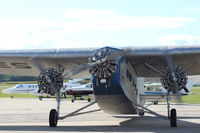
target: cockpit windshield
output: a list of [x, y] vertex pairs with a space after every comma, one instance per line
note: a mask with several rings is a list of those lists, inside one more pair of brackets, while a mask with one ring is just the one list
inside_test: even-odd
[[17, 83], [16, 88], [23, 88], [23, 85], [22, 84], [18, 84]]

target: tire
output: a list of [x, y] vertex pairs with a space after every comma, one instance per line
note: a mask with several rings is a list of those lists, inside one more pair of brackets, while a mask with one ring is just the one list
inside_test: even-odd
[[176, 109], [171, 109], [170, 120], [170, 126], [173, 127], [177, 127], [177, 118]]
[[155, 101], [153, 102], [155, 106], [156, 105], [158, 104], [158, 101]]
[[145, 113], [143, 109], [140, 109], [138, 113], [139, 116], [144, 116]]
[[52, 127], [56, 127], [57, 125], [58, 118], [58, 114], [56, 110], [55, 109], [51, 109], [49, 116], [49, 126]]
[[71, 102], [74, 103], [74, 99], [72, 99]]
[[90, 98], [86, 99], [89, 101], [87, 102], [91, 102], [91, 99]]

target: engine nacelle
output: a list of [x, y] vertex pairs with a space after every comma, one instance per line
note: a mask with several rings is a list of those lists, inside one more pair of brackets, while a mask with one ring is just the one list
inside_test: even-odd
[[89, 62], [92, 63], [96, 63], [96, 65], [89, 69], [89, 72], [93, 75], [94, 75], [99, 78], [109, 78], [116, 70], [116, 65], [115, 60], [107, 60], [107, 56], [111, 55], [111, 51], [106, 47], [106, 48], [99, 49], [95, 51], [93, 56], [89, 58]]
[[39, 88], [38, 93], [42, 93], [54, 95], [56, 92], [60, 91], [60, 90], [63, 85], [63, 79], [62, 72], [58, 70], [51, 68], [52, 69], [48, 69], [40, 73], [39, 77], [38, 75], [38, 81], [37, 79], [38, 86]]
[[168, 92], [172, 92], [173, 94], [177, 93], [183, 89], [186, 91], [187, 90], [186, 86], [188, 79], [186, 73], [186, 72], [181, 66], [177, 65], [176, 65], [172, 67], [169, 67], [169, 65], [166, 69], [165, 73], [164, 71], [161, 77], [161, 81], [162, 85]]

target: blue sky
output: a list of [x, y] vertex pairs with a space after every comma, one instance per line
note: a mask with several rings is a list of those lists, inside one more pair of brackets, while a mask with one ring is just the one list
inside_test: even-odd
[[0, 49], [19, 49], [42, 48], [55, 48], [100, 47], [105, 46], [126, 47], [151, 46], [172, 45], [199, 45], [200, 41], [200, 35], [198, 27], [200, 27], [200, 22], [199, 18], [200, 14], [200, 1], [194, 0], [166, 0], [168, 1], [154, 0], [149, 1], [145, 0], [123, 0], [125, 1], [117, 0], [5, 0], [0, 0]]

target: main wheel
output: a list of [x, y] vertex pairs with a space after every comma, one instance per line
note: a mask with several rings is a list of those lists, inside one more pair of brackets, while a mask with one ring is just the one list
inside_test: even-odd
[[140, 109], [138, 113], [140, 117], [141, 116], [144, 116], [145, 113], [143, 109]]
[[73, 104], [75, 100], [73, 99], [71, 101]]
[[171, 109], [170, 120], [170, 126], [173, 127], [177, 127], [177, 118], [176, 109]]
[[88, 98], [87, 101], [90, 102], [91, 102], [91, 98]]
[[158, 101], [153, 101], [154, 105], [157, 105], [158, 103]]
[[49, 116], [49, 126], [52, 127], [56, 127], [57, 125], [58, 118], [58, 114], [56, 110], [55, 109], [51, 109]]

